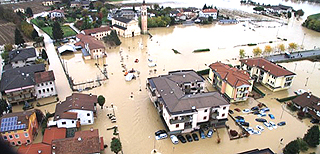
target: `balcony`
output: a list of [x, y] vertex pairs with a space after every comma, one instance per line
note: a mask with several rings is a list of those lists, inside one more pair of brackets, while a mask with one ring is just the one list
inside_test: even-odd
[[176, 120], [174, 119], [170, 119], [170, 124], [184, 123], [187, 122], [192, 122], [192, 116], [184, 116], [186, 117], [181, 117], [181, 118]]

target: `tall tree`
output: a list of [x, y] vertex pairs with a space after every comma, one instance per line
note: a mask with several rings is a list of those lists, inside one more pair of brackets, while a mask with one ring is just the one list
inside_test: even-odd
[[299, 154], [300, 150], [299, 149], [299, 145], [297, 140], [293, 140], [295, 141], [292, 141], [286, 145], [284, 149], [283, 148], [283, 153], [286, 154]]
[[35, 40], [38, 36], [39, 38], [38, 32], [34, 29], [32, 32], [32, 39]]
[[258, 47], [256, 48], [254, 48], [252, 52], [253, 52], [254, 56], [259, 56], [262, 52], [262, 50]]
[[268, 55], [273, 51], [272, 47], [270, 45], [266, 45], [264, 51], [265, 54]]
[[9, 107], [6, 101], [7, 100], [1, 99], [0, 100], [0, 116], [2, 116], [5, 111], [6, 113], [9, 109]]
[[295, 43], [289, 43], [289, 48], [291, 51], [291, 52], [296, 49], [297, 49], [298, 45]]
[[21, 33], [17, 27], [15, 30], [15, 44], [18, 45], [23, 45], [25, 42], [22, 35], [21, 34]]
[[48, 57], [46, 52], [45, 49], [42, 49], [41, 55], [42, 59], [47, 60]]
[[122, 148], [120, 140], [117, 138], [112, 138], [111, 145], [110, 147], [112, 152], [115, 152], [113, 153], [118, 154], [121, 150]]
[[239, 55], [241, 59], [244, 57], [245, 57], [245, 50], [244, 49], [240, 49], [239, 51]]
[[300, 9], [296, 11], [296, 16], [299, 16], [300, 17], [304, 15], [304, 11], [301, 9]]
[[105, 100], [104, 96], [100, 95], [99, 95], [97, 99], [98, 103], [101, 107], [102, 110], [103, 108], [103, 106], [105, 102]]
[[318, 125], [313, 125], [315, 126], [312, 126], [304, 136], [303, 140], [307, 142], [309, 146], [313, 147], [317, 147], [315, 146], [319, 145], [319, 138], [320, 136], [319, 129]]
[[285, 51], [285, 45], [284, 44], [280, 44], [277, 46], [279, 53], [280, 51], [280, 53]]
[[204, 10], [208, 8], [206, 4], [205, 4], [202, 9]]
[[62, 39], [64, 34], [62, 30], [59, 22], [55, 21], [53, 25], [52, 30], [53, 38], [56, 40]]
[[31, 8], [29, 7], [27, 7], [26, 12], [27, 16], [29, 17], [33, 17], [33, 12]]

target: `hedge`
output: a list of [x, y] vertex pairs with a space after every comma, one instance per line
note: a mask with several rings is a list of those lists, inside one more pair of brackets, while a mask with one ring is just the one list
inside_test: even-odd
[[196, 72], [200, 75], [208, 75], [210, 70], [211, 69], [203, 69], [205, 70], [200, 70]]
[[282, 99], [277, 98], [276, 100], [280, 102], [284, 102], [287, 101], [292, 100], [297, 97], [295, 94], [294, 96], [290, 96], [285, 98], [280, 98]]
[[204, 49], [199, 49], [192, 51], [195, 52], [203, 52], [210, 51], [210, 49], [208, 48]]

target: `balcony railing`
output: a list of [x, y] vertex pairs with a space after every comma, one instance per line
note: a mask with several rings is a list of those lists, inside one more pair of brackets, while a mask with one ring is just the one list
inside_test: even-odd
[[183, 117], [180, 119], [174, 120], [176, 119], [170, 119], [170, 124], [184, 123], [187, 122], [192, 122], [192, 117], [190, 116], [185, 116], [187, 117]]

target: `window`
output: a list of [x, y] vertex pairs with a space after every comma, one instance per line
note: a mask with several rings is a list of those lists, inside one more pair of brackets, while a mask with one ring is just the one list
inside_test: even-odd
[[19, 138], [19, 135], [17, 134], [15, 134], [15, 138]]
[[42, 84], [41, 82], [41, 86], [44, 86], [43, 82]]
[[76, 120], [80, 121], [80, 118], [79, 118]]
[[50, 84], [52, 84], [52, 81], [50, 81]]
[[62, 125], [66, 125], [66, 122], [62, 122]]
[[44, 92], [42, 93], [45, 93], [45, 89], [41, 90]]
[[9, 135], [9, 139], [13, 139], [13, 136], [11, 135]]
[[41, 90], [38, 90], [38, 93], [41, 94]]
[[90, 116], [90, 113], [87, 113], [87, 116]]
[[27, 140], [27, 143], [30, 143], [30, 140]]
[[207, 116], [205, 116], [204, 115], [203, 120], [206, 120], [207, 118]]
[[51, 87], [51, 91], [53, 91], [53, 87]]
[[227, 109], [225, 108], [227, 107], [223, 107], [223, 110]]
[[176, 128], [180, 127], [179, 126], [179, 124], [176, 124]]
[[205, 109], [204, 112], [207, 112], [209, 110]]
[[29, 136], [28, 133], [24, 133], [24, 136], [27, 137]]
[[226, 115], [223, 113], [222, 116], [223, 117]]
[[178, 117], [175, 117], [174, 120], [178, 120]]
[[7, 136], [3, 136], [3, 139], [6, 140], [7, 140]]
[[72, 124], [74, 124], [74, 121], [72, 121]]
[[21, 145], [21, 141], [17, 141], [17, 144], [20, 145]]
[[15, 142], [11, 142], [12, 145], [15, 145]]
[[48, 82], [46, 82], [46, 85], [48, 85]]
[[49, 92], [49, 88], [47, 88], [47, 92]]
[[91, 123], [91, 120], [88, 120], [88, 123]]

